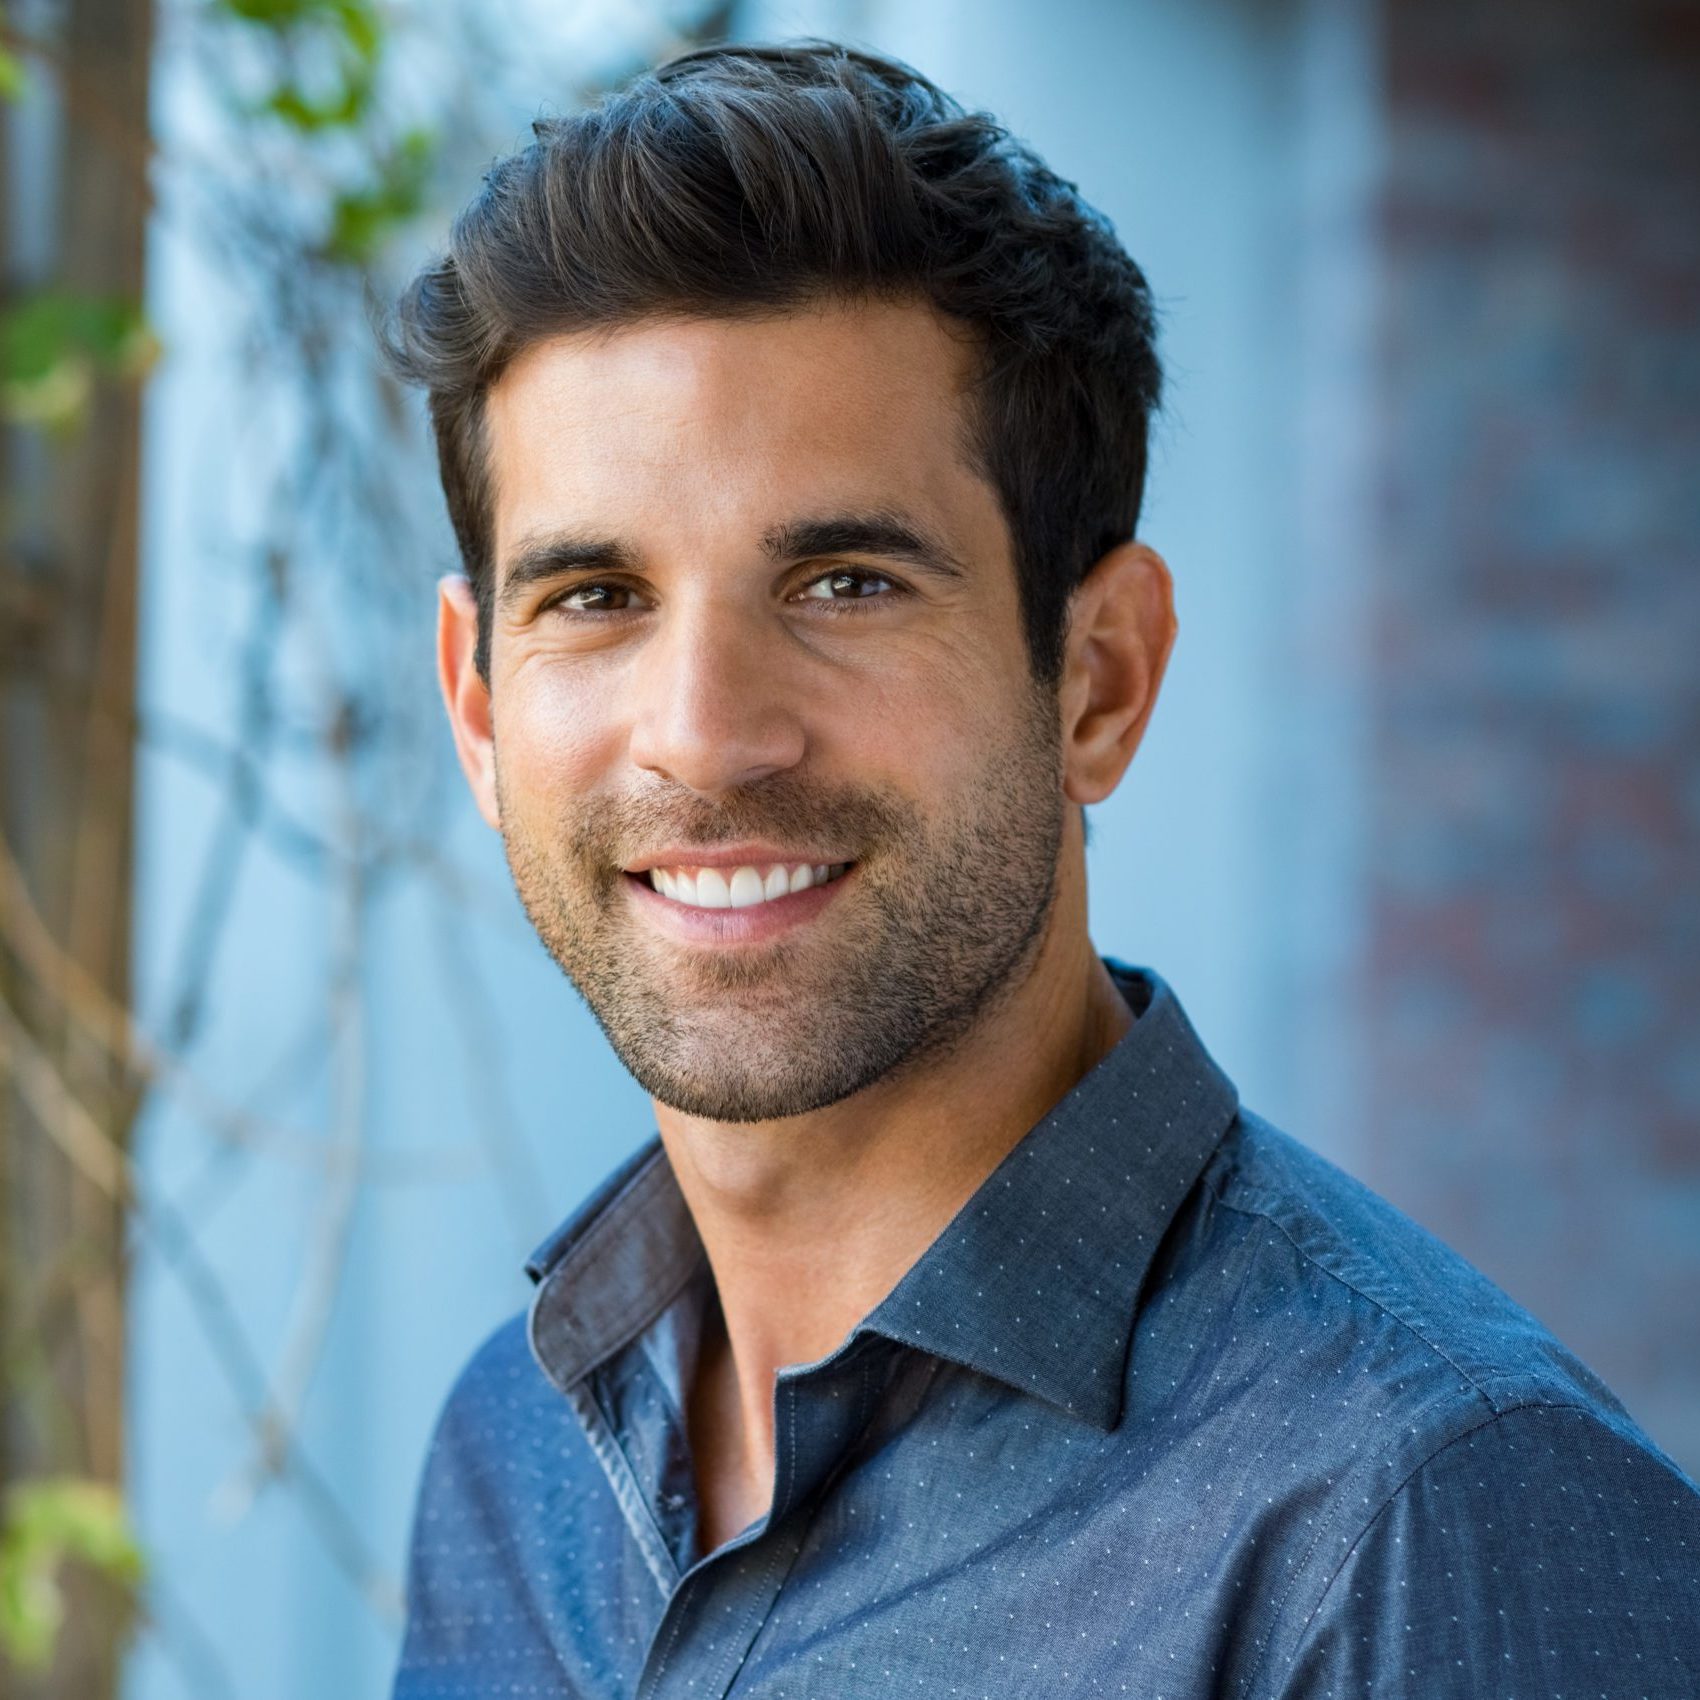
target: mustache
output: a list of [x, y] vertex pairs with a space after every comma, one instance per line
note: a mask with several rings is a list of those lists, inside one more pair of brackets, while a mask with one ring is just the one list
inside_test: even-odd
[[792, 844], [825, 843], [847, 858], [861, 860], [882, 844], [918, 835], [922, 831], [918, 810], [894, 791], [863, 785], [834, 785], [784, 772], [710, 800], [666, 781], [639, 793], [585, 800], [567, 838], [571, 855], [614, 882], [623, 866], [662, 845], [709, 849], [741, 840], [763, 839]]

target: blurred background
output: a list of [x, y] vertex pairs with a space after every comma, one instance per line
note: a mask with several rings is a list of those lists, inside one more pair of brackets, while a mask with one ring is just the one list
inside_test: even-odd
[[648, 1109], [532, 936], [454, 767], [429, 665], [433, 580], [455, 563], [418, 401], [378, 372], [365, 314], [434, 249], [491, 158], [646, 64], [705, 39], [830, 34], [895, 53], [1010, 123], [1111, 217], [1160, 298], [1169, 386], [1143, 532], [1175, 569], [1182, 633], [1162, 702], [1128, 783], [1095, 814], [1091, 880], [1099, 948], [1166, 974], [1245, 1099], [1450, 1240], [1582, 1353], [1679, 1464], [1700, 1475], [1700, 3], [1658, 0], [831, 0], [804, 6], [656, 0], [8, 0], [0, 26], [0, 1448], [0, 1692], [43, 1700], [271, 1700], [384, 1694], [396, 1649], [410, 1501], [437, 1408], [470, 1349], [527, 1298], [523, 1254], [651, 1129]]

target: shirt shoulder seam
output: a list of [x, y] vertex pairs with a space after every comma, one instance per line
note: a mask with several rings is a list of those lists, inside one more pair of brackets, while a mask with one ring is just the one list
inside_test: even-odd
[[1404, 1330], [1451, 1368], [1495, 1414], [1515, 1406], [1503, 1407], [1488, 1393], [1486, 1383], [1515, 1377], [1516, 1372], [1500, 1372], [1484, 1376], [1461, 1365], [1447, 1350], [1383, 1298], [1367, 1291], [1339, 1270], [1320, 1260], [1298, 1240], [1286, 1224], [1267, 1211], [1235, 1202], [1227, 1197], [1212, 1177], [1205, 1176], [1205, 1185], [1219, 1205], [1238, 1214], [1266, 1222], [1280, 1233], [1307, 1264], [1340, 1284]]
[[[1526, 1411], [1573, 1410], [1610, 1430], [1594, 1408], [1572, 1400], [1541, 1401], [1530, 1399], [1499, 1409], [1490, 1406], [1489, 1414], [1448, 1437], [1419, 1460], [1388, 1492], [1365, 1521], [1316, 1596], [1315, 1603], [1291, 1639], [1296, 1653], [1340, 1576], [1376, 1525], [1416, 1478], [1454, 1447], [1511, 1416]], [[1300, 1559], [1272, 1614], [1270, 1630], [1247, 1685], [1253, 1691], [1267, 1667], [1281, 1613], [1326, 1531], [1320, 1526]]]

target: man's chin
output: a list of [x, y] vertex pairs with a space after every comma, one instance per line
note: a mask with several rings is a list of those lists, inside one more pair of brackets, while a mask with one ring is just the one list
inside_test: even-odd
[[809, 958], [814, 954], [803, 941], [789, 938], [748, 944], [732, 949], [633, 932], [621, 954], [626, 963], [643, 964], [657, 1003], [668, 1006], [682, 1023], [694, 1017], [712, 1019], [718, 999], [737, 998], [750, 1008], [765, 1004], [779, 1009], [804, 998], [815, 1000], [829, 995], [836, 976]]
[[642, 1046], [623, 1049], [616, 1045], [627, 1070], [652, 1099], [681, 1114], [722, 1123], [757, 1123], [789, 1119], [823, 1109], [850, 1096], [870, 1083], [861, 1073], [851, 1074], [841, 1069], [800, 1067], [797, 1055], [783, 1057], [762, 1048], [732, 1060], [725, 1051], [670, 1050], [665, 1058]]

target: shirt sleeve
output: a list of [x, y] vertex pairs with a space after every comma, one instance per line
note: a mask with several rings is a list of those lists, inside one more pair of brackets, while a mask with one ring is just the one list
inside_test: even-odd
[[1343, 1700], [1347, 1696], [1423, 1695], [1424, 1700], [1595, 1700], [1693, 1700], [1700, 1695], [1700, 1491], [1655, 1451], [1577, 1407], [1529, 1406], [1505, 1412], [1436, 1452], [1386, 1501], [1328, 1584], [1274, 1693], [1284, 1700]]

